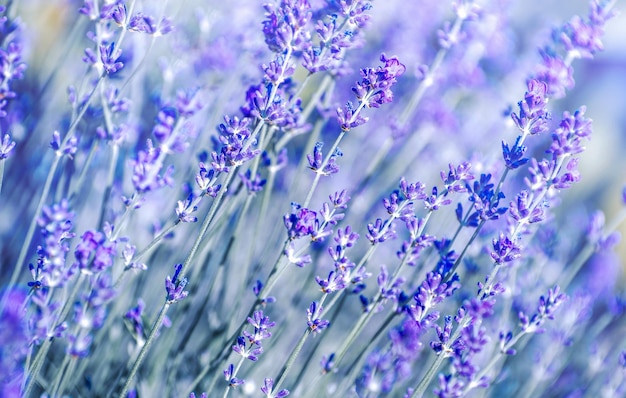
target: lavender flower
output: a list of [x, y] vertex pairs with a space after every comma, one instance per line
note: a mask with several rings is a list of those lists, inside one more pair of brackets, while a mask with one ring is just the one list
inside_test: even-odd
[[166, 298], [168, 302], [172, 303], [180, 301], [187, 297], [188, 291], [184, 290], [188, 282], [187, 278], [180, 279], [179, 275], [182, 269], [182, 264], [178, 264], [174, 266], [175, 270], [173, 277], [167, 276], [165, 280], [166, 294], [167, 292]]
[[363, 69], [361, 71], [362, 80], [355, 85], [352, 89], [356, 95], [359, 102], [358, 108], [353, 108], [352, 104], [348, 103], [344, 108], [337, 109], [338, 121], [343, 131], [347, 131], [359, 126], [367, 122], [367, 118], [362, 117], [360, 113], [363, 107], [372, 107], [377, 108], [386, 103], [392, 102], [393, 98], [393, 94], [390, 89], [396, 82], [399, 77], [406, 71], [406, 67], [395, 57], [387, 58], [384, 54], [379, 58], [384, 65], [375, 69], [371, 68]]
[[273, 391], [273, 380], [270, 378], [265, 378], [264, 381], [264, 385], [260, 388], [267, 398], [283, 398], [289, 395], [289, 391], [285, 389], [283, 389], [275, 393]]

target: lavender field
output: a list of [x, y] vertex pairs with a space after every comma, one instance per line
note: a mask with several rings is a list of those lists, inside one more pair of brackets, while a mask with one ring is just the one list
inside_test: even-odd
[[626, 214], [626, 18], [618, 1], [413, 0], [163, 0], [7, 0], [0, 7], [0, 397], [443, 397], [626, 397], [626, 246], [619, 241]]

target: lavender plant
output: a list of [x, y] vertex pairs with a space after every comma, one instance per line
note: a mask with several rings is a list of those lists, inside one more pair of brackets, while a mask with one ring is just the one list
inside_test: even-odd
[[[579, 86], [588, 91], [606, 35], [617, 14], [613, 0], [590, 0], [588, 14], [578, 5], [561, 9], [558, 24], [534, 16], [541, 4], [478, 0], [439, 1], [297, 0], [164, 3], [136, 0], [30, 1], [0, 5], [0, 215], [1, 219], [0, 396], [230, 397], [325, 397], [622, 396], [625, 392], [626, 347], [623, 341], [625, 302], [618, 230], [626, 215], [626, 189], [615, 195], [619, 172], [596, 186], [582, 166], [609, 130], [594, 131], [590, 115], [602, 114], [598, 102], [581, 100]], [[595, 198], [600, 190], [616, 197], [622, 210], [613, 211]]]

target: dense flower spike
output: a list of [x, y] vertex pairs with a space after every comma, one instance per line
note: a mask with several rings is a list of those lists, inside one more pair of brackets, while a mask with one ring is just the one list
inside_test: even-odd
[[545, 132], [548, 128], [548, 122], [551, 117], [546, 107], [548, 99], [547, 96], [548, 84], [542, 81], [534, 80], [528, 81], [528, 90], [525, 95], [523, 100], [518, 103], [519, 113], [512, 113], [511, 116], [516, 125], [521, 132], [523, 137], [529, 134], [533, 135]]
[[165, 280], [166, 294], [167, 292], [166, 298], [168, 302], [172, 303], [180, 301], [185, 298], [186, 298], [189, 292], [184, 290], [188, 282], [187, 278], [179, 278], [182, 267], [182, 264], [178, 264], [174, 266], [175, 270], [173, 277], [167, 276]]
[[299, 51], [306, 47], [310, 39], [308, 29], [308, 24], [311, 18], [311, 6], [308, 0], [282, 0], [278, 6], [270, 4], [265, 4], [266, 16], [267, 19], [263, 22], [263, 32], [265, 36], [265, 41], [271, 51], [282, 53], [288, 51]]
[[367, 68], [361, 70], [362, 81], [356, 83], [356, 86], [352, 88], [359, 102], [359, 106], [355, 109], [350, 102], [344, 107], [337, 109], [338, 120], [343, 131], [347, 131], [352, 129], [367, 122], [367, 118], [362, 117], [360, 114], [363, 107], [373, 108], [378, 108], [383, 104], [392, 102], [393, 98], [391, 87], [397, 82], [397, 78], [401, 76], [406, 70], [406, 66], [401, 63], [396, 57], [387, 58], [385, 54], [381, 54], [380, 60], [385, 65], [375, 68]]

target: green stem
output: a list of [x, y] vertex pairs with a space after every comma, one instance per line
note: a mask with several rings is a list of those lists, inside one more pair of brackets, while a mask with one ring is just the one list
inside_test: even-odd
[[307, 328], [298, 342], [294, 348], [290, 356], [285, 364], [282, 369], [278, 377], [275, 385], [274, 390], [278, 391], [283, 383], [289, 371], [292, 367], [297, 357], [301, 351], [307, 339], [311, 332], [310, 328]]
[[442, 352], [431, 365], [422, 379], [411, 396], [411, 398], [420, 398], [422, 397], [431, 381], [446, 357]]
[[[284, 365], [278, 377], [275, 385], [274, 390], [278, 391], [283, 383], [298, 356], [302, 349], [308, 337], [312, 331], [310, 327], [307, 328], [291, 353], [288, 359]], [[312, 319], [317, 319], [321, 316], [323, 309], [323, 304], [329, 294], [324, 293], [320, 300], [315, 314], [312, 315]]]
[[[231, 377], [232, 378], [236, 377], [236, 376], [242, 365], [245, 359], [246, 358], [242, 356], [239, 361], [232, 374]], [[226, 386], [223, 396], [223, 398], [227, 398], [228, 395], [230, 391], [233, 387], [230, 384]]]
[[3, 179], [5, 166], [5, 159], [0, 159], [0, 194], [1, 192], [3, 183]]
[[162, 307], [147, 339], [134, 363], [127, 379], [119, 396], [121, 398], [126, 398], [131, 385], [136, 374], [151, 346], [161, 326], [171, 304], [167, 300]]

